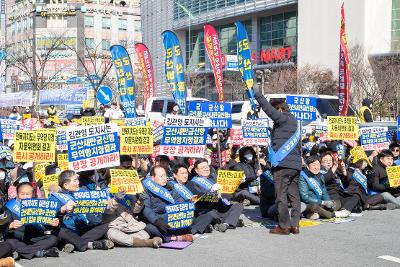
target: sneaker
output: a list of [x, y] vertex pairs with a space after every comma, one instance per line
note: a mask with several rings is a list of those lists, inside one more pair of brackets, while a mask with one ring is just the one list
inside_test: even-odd
[[226, 224], [215, 224], [214, 227], [215, 230], [221, 232], [226, 232], [226, 231], [228, 228]]
[[244, 207], [245, 206], [250, 206], [251, 205], [251, 201], [247, 199], [244, 199], [242, 203]]
[[336, 218], [347, 218], [351, 213], [351, 212], [345, 209], [343, 209], [339, 211], [335, 211], [334, 213]]
[[59, 250], [55, 247], [51, 248], [47, 250], [44, 250], [43, 253], [43, 257], [59, 257]]
[[385, 205], [387, 210], [393, 210], [398, 208], [398, 205], [397, 205], [393, 203], [388, 203]]
[[213, 231], [213, 227], [210, 223], [209, 226], [208, 224], [204, 232], [205, 233], [212, 233]]
[[114, 243], [112, 241], [108, 240], [101, 240], [97, 241], [93, 241], [92, 245], [93, 247], [93, 249], [100, 250], [106, 250], [110, 249], [114, 247]]
[[320, 217], [318, 213], [315, 213], [311, 214], [308, 218], [312, 220], [316, 220], [320, 218]]
[[15, 251], [12, 253], [12, 257], [14, 260], [18, 260], [20, 257], [19, 253]]
[[74, 245], [73, 245], [69, 243], [65, 244], [62, 250], [63, 252], [68, 253], [72, 253], [74, 250]]

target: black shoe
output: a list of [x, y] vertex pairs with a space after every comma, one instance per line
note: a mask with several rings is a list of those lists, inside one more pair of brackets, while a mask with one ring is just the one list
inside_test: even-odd
[[59, 257], [59, 250], [55, 247], [51, 248], [47, 250], [44, 250], [43, 253], [43, 257]]
[[237, 223], [236, 227], [244, 227], [245, 226], [244, 221], [243, 219], [239, 218]]
[[210, 223], [208, 226], [207, 224], [206, 230], [205, 228], [204, 233], [212, 233], [213, 231], [213, 227]]
[[108, 240], [101, 240], [97, 241], [93, 241], [93, 249], [100, 250], [106, 250], [110, 249], [114, 247], [114, 243], [112, 241]]
[[214, 225], [214, 229], [220, 232], [226, 232], [226, 231], [228, 228], [226, 224], [220, 223], [222, 224], [216, 224]]

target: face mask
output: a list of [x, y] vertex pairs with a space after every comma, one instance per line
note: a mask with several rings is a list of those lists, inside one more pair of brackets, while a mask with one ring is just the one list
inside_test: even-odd
[[244, 155], [244, 158], [249, 161], [252, 161], [253, 159], [253, 155], [251, 154], [248, 154]]
[[6, 173], [3, 171], [1, 171], [0, 174], [0, 180], [4, 180], [6, 176]]
[[365, 161], [363, 161], [363, 163], [361, 167], [362, 170], [366, 168], [368, 165], [369, 164]]

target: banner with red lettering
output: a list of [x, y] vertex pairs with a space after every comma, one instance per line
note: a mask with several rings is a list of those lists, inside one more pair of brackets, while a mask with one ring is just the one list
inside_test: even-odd
[[218, 99], [219, 103], [224, 101], [224, 95], [223, 72], [223, 68], [220, 47], [220, 43], [217, 32], [213, 26], [205, 23], [204, 28], [204, 41], [205, 47], [213, 69], [215, 80], [216, 87], [218, 91], [219, 98]]
[[341, 9], [341, 19], [340, 42], [340, 47], [339, 70], [339, 97], [338, 95], [339, 101], [339, 115], [343, 116], [347, 116], [348, 107], [350, 98], [350, 77], [349, 60], [347, 48], [347, 43], [345, 29], [345, 23], [344, 4], [342, 4]]
[[145, 88], [144, 89], [144, 110], [146, 110], [146, 107], [147, 101], [150, 97], [154, 97], [155, 95], [154, 74], [153, 72], [152, 61], [150, 53], [148, 49], [145, 45], [141, 43], [137, 43], [136, 45], [135, 43], [135, 50], [142, 70]]

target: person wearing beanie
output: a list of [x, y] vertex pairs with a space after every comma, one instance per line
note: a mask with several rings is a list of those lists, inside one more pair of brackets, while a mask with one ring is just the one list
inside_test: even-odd
[[372, 104], [373, 104], [372, 100], [368, 99], [364, 99], [362, 102], [362, 106], [359, 111], [359, 115], [360, 121], [361, 123], [372, 122], [373, 122], [373, 118], [371, 108], [372, 110]]

